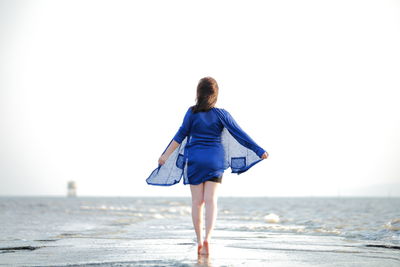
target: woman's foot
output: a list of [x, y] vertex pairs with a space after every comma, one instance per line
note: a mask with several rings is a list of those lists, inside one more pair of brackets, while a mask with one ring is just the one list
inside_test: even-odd
[[201, 254], [204, 255], [209, 255], [209, 245], [208, 241], [205, 241], [204, 240], [202, 249]]
[[201, 254], [203, 246], [202, 244], [198, 244], [198, 254]]

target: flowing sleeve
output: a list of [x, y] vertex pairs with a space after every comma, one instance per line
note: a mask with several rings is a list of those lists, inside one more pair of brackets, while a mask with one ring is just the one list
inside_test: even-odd
[[266, 151], [258, 145], [257, 144], [238, 124], [234, 119], [229, 112], [224, 109], [223, 110], [223, 114], [224, 114], [223, 118], [225, 122], [226, 127], [230, 134], [242, 145], [253, 151], [261, 158], [261, 157]]
[[179, 143], [179, 145], [170, 155], [166, 161], [163, 165], [159, 165], [156, 169], [154, 169], [150, 175], [146, 180], [149, 185], [166, 186], [170, 186], [176, 184], [181, 180], [182, 176], [186, 177], [187, 164], [187, 160], [185, 158], [185, 149], [187, 142], [187, 137], [190, 131], [191, 117], [191, 108], [189, 108], [186, 113], [183, 120], [182, 124], [173, 138], [169, 143], [162, 154], [164, 154], [167, 149], [173, 140]]
[[190, 116], [192, 112], [191, 111], [191, 106], [187, 111], [184, 117], [182, 124], [173, 138], [176, 142], [180, 144], [188, 134], [190, 129]]

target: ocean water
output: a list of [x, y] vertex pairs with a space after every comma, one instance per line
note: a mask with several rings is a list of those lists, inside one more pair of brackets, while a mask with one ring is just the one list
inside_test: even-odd
[[218, 201], [218, 216], [211, 244], [212, 254], [208, 257], [198, 257], [196, 253], [195, 234], [192, 226], [190, 198], [164, 197], [107, 198], [83, 197], [72, 198], [56, 197], [0, 197], [0, 266], [291, 266], [378, 266], [400, 266], [400, 198], [236, 198], [220, 197]]

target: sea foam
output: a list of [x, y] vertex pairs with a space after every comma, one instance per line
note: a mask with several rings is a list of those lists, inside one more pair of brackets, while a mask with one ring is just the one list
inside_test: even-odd
[[265, 216], [264, 215], [264, 220], [269, 223], [279, 223], [280, 221], [280, 220], [279, 216], [273, 213], [271, 213], [269, 214]]

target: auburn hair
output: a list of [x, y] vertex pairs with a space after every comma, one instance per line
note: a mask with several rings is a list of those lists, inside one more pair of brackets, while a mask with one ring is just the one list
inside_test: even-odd
[[217, 83], [215, 79], [211, 77], [205, 77], [201, 79], [200, 80], [197, 86], [196, 104], [192, 108], [193, 113], [205, 111], [207, 111], [214, 107], [217, 101], [219, 88]]

